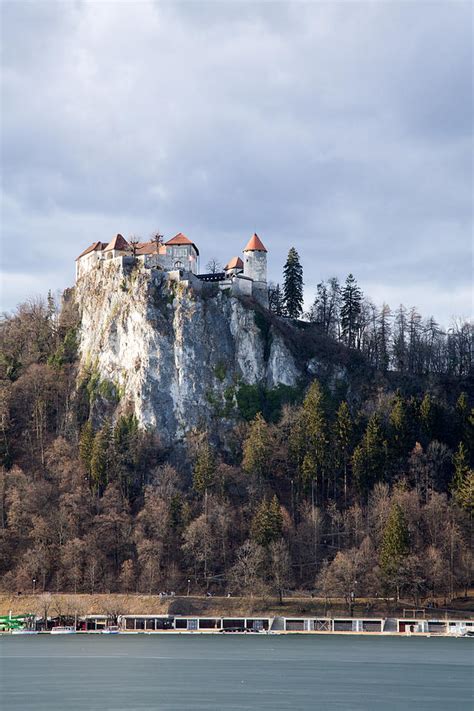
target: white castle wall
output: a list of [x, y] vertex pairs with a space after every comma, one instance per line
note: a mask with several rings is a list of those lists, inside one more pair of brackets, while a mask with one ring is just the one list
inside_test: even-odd
[[[196, 276], [198, 268], [198, 261], [196, 253], [193, 247], [189, 245], [184, 247], [167, 247], [167, 254], [153, 254], [139, 255], [135, 258], [116, 250], [106, 252], [98, 251], [92, 252], [77, 260], [76, 265], [76, 281], [83, 277], [94, 268], [104, 266], [113, 262], [121, 269], [126, 264], [132, 265], [136, 260], [148, 269], [157, 269], [165, 271], [171, 281], [180, 281], [186, 286], [190, 286], [197, 292], [202, 292], [203, 284]], [[236, 274], [229, 273], [224, 281], [219, 283], [219, 290], [231, 289], [231, 293], [236, 296], [245, 296], [254, 298], [268, 308], [267, 271], [267, 256], [265, 252], [253, 251], [244, 252], [244, 272]], [[184, 264], [181, 270], [177, 270], [175, 265], [178, 260]]]
[[256, 282], [266, 283], [267, 279], [267, 256], [266, 252], [260, 251], [246, 251], [244, 254], [244, 275]]

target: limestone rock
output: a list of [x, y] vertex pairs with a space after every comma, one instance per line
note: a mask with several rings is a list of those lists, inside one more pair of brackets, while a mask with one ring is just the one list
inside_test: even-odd
[[[80, 367], [82, 373], [93, 372], [101, 382], [110, 383], [118, 396], [117, 410], [132, 409], [141, 426], [155, 429], [164, 444], [172, 444], [194, 429], [214, 429], [233, 424], [238, 418], [235, 396], [240, 385], [261, 383], [269, 388], [282, 384], [294, 386], [302, 375], [281, 333], [269, 322], [265, 324], [265, 312], [250, 300], [241, 299], [219, 290], [198, 293], [185, 283], [172, 281], [166, 273], [156, 269], [147, 269], [131, 260], [102, 262], [78, 279], [75, 293], [81, 316], [80, 347]], [[264, 328], [256, 316], [257, 310], [264, 322]]]

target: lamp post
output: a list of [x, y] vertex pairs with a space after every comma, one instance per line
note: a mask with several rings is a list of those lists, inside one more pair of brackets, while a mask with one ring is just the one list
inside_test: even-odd
[[32, 582], [32, 588], [33, 594], [35, 594], [36, 586], [36, 579], [37, 578], [33, 577]]
[[187, 596], [189, 596], [190, 592], [190, 585], [191, 581], [189, 578], [187, 582], [188, 583], [187, 592]]

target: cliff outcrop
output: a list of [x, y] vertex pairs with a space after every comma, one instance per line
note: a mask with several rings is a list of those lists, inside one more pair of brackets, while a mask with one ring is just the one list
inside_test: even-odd
[[129, 264], [101, 263], [77, 281], [75, 293], [81, 316], [80, 341], [80, 377], [92, 379], [99, 395], [120, 410], [133, 411], [141, 426], [156, 430], [164, 444], [169, 444], [193, 430], [222, 428], [234, 424], [238, 417], [237, 398], [240, 387], [257, 385], [270, 389], [280, 386], [296, 386], [304, 375], [305, 368], [298, 364], [287, 337], [270, 318], [268, 312], [249, 299], [235, 297], [210, 285], [199, 294], [185, 281], [173, 280], [172, 275], [156, 269], [147, 269], [131, 260]]

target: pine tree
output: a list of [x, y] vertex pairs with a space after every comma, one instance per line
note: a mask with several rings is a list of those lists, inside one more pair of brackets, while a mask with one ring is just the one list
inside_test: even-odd
[[289, 459], [288, 463], [293, 473], [297, 475], [300, 473], [302, 465], [306, 452], [306, 437], [304, 419], [301, 409], [299, 409], [294, 419], [290, 424], [288, 435], [288, 451]]
[[302, 483], [304, 491], [308, 491], [310, 487], [312, 482], [317, 481], [318, 475], [318, 466], [311, 452], [306, 452], [302, 461], [300, 469], [300, 479]]
[[133, 415], [122, 415], [117, 421], [113, 431], [113, 468], [114, 474], [119, 482], [123, 496], [127, 498], [131, 495], [135, 485], [140, 457], [140, 436], [137, 418]]
[[94, 433], [91, 421], [89, 419], [83, 427], [81, 431], [79, 443], [79, 456], [84, 465], [84, 466], [89, 477], [91, 474], [91, 463], [94, 437]]
[[353, 275], [349, 273], [342, 291], [341, 322], [343, 340], [350, 348], [354, 348], [356, 344], [356, 337], [359, 326], [359, 321], [362, 308], [362, 293]]
[[463, 478], [459, 483], [458, 487], [455, 492], [455, 498], [459, 505], [467, 511], [471, 517], [474, 516], [474, 470], [470, 469], [465, 472]]
[[395, 456], [400, 458], [407, 454], [410, 447], [410, 432], [409, 416], [406, 403], [399, 391], [397, 391], [390, 411], [389, 420], [391, 428], [391, 448]]
[[303, 405], [303, 414], [304, 430], [306, 441], [306, 454], [309, 458], [305, 456], [306, 464], [306, 471], [302, 473], [306, 479], [310, 470], [314, 467], [314, 480], [320, 480], [321, 488], [324, 488], [324, 478], [327, 467], [328, 459], [328, 425], [323, 392], [318, 381], [314, 380], [311, 384], [307, 392]]
[[434, 401], [429, 393], [426, 392], [420, 405], [420, 413], [419, 411], [421, 430], [426, 443], [430, 442], [434, 437], [434, 431], [436, 416], [436, 410]]
[[251, 528], [253, 538], [258, 544], [266, 547], [271, 543], [281, 538], [283, 519], [280, 505], [275, 495], [269, 503], [267, 499], [262, 500], [257, 509], [253, 518]]
[[193, 487], [198, 493], [202, 495], [211, 487], [215, 480], [216, 464], [214, 453], [207, 439], [198, 449], [196, 460], [193, 473]]
[[397, 587], [397, 600], [399, 596], [399, 589], [398, 576], [403, 559], [409, 553], [410, 545], [408, 529], [403, 511], [398, 503], [393, 503], [385, 528], [383, 535], [380, 556], [380, 564], [382, 572], [388, 585]]
[[342, 468], [343, 476], [344, 502], [347, 502], [347, 482], [348, 466], [350, 458], [350, 451], [353, 437], [354, 425], [347, 402], [343, 401], [340, 405], [337, 412], [334, 428], [334, 438], [336, 443], [337, 461], [338, 465]]
[[57, 310], [55, 302], [51, 290], [48, 290], [47, 299], [47, 316], [50, 322], [52, 323], [55, 321]]
[[360, 493], [367, 493], [373, 486], [378, 481], [383, 479], [386, 465], [386, 445], [378, 415], [374, 412], [369, 421], [366, 430], [361, 442], [355, 449], [352, 458], [353, 473], [359, 489]]
[[452, 483], [452, 488], [453, 492], [457, 491], [462, 487], [463, 483], [469, 472], [469, 459], [467, 450], [463, 442], [460, 442], [458, 448], [453, 456], [454, 472]]
[[110, 425], [107, 423], [95, 434], [92, 446], [90, 468], [90, 473], [93, 490], [97, 493], [101, 493], [105, 488], [109, 480], [109, 468], [111, 456], [112, 436]]
[[284, 300], [281, 288], [279, 283], [275, 284], [277, 285], [271, 284], [268, 290], [269, 306], [269, 310], [277, 316], [285, 316]]
[[470, 408], [468, 398], [466, 393], [462, 392], [459, 396], [456, 403], [456, 424], [460, 438], [464, 443], [471, 454], [472, 455], [474, 448], [474, 408]]
[[284, 267], [284, 284], [283, 288], [285, 312], [288, 317], [292, 319], [296, 319], [301, 315], [303, 306], [303, 270], [299, 260], [298, 252], [293, 246], [289, 251], [286, 263]]
[[269, 508], [269, 518], [271, 526], [272, 531], [274, 532], [274, 536], [277, 537], [281, 536], [283, 524], [283, 518], [281, 510], [281, 507], [276, 495], [274, 495], [270, 503]]
[[269, 472], [269, 460], [271, 452], [271, 444], [269, 428], [261, 413], [257, 413], [254, 419], [249, 425], [248, 434], [243, 446], [243, 459], [242, 464], [244, 471], [254, 476], [260, 485]]

